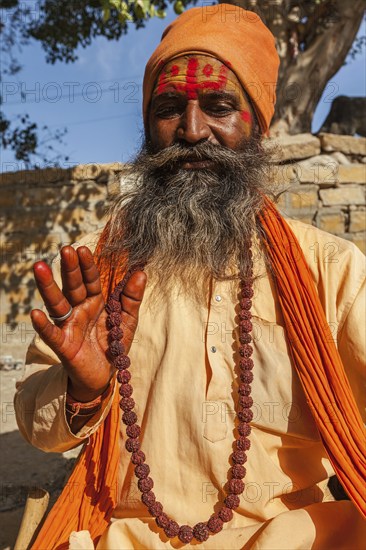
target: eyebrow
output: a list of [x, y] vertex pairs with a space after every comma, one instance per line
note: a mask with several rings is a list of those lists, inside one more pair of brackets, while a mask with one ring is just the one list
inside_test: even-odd
[[[238, 103], [239, 98], [238, 94], [234, 92], [221, 90], [206, 90], [202, 97], [209, 97], [210, 99], [227, 100], [233, 100]], [[172, 91], [162, 92], [153, 96], [152, 101], [153, 104], [161, 100], [169, 99], [182, 98], [186, 95], [185, 92], [180, 91]], [[202, 90], [198, 90], [199, 93]]]
[[226, 99], [233, 100], [231, 99], [237, 100], [238, 98], [238, 94], [232, 91], [214, 90], [209, 90], [204, 93], [205, 97], [209, 96], [210, 98], [217, 99]]

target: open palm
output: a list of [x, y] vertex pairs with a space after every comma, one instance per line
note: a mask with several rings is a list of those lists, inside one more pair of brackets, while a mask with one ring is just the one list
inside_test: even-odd
[[[50, 316], [57, 318], [66, 315], [72, 307], [72, 314], [64, 321], [51, 322], [42, 310], [34, 309], [31, 314], [33, 325], [41, 339], [55, 352], [69, 375], [69, 392], [80, 401], [90, 401], [104, 391], [115, 371], [107, 357], [106, 352], [108, 347], [105, 305], [101, 290], [99, 273], [89, 249], [84, 246], [76, 250], [69, 245], [61, 249], [61, 263], [62, 291], [55, 281], [50, 267], [45, 262], [38, 262], [33, 266], [37, 286]], [[121, 296], [122, 314], [123, 342], [127, 354], [132, 343], [138, 322], [138, 313], [142, 300], [146, 283], [146, 275], [138, 270], [130, 278]]]

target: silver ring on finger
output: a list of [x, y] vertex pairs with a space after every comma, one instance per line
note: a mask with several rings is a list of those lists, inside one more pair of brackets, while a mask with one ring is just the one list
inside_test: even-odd
[[60, 322], [64, 321], [70, 317], [72, 313], [74, 307], [70, 306], [70, 310], [64, 315], [60, 317], [49, 316], [52, 321], [56, 322]]

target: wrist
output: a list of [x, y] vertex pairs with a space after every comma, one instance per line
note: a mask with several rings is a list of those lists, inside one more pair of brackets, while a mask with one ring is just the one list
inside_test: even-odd
[[[83, 399], [76, 398], [71, 392], [70, 387], [66, 395], [66, 400], [65, 407], [70, 427], [76, 416], [80, 420], [84, 417], [84, 423], [91, 417], [98, 413], [103, 408], [103, 404], [110, 396], [113, 390], [113, 385], [110, 380], [106, 389], [100, 394], [93, 398], [92, 399], [93, 392], [83, 395]], [[88, 401], [84, 400], [87, 395]]]
[[79, 387], [72, 382], [70, 378], [68, 380], [67, 390], [67, 394], [73, 401], [88, 404], [99, 398], [101, 399], [105, 392], [111, 387], [112, 377], [103, 387], [94, 389], [87, 388], [83, 387]]

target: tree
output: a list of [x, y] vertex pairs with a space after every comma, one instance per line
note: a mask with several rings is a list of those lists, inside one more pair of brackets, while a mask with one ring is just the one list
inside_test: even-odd
[[[355, 42], [355, 38], [363, 16], [366, 0], [225, 0], [226, 3], [235, 4], [259, 14], [275, 36], [281, 61], [277, 95], [276, 111], [272, 127], [274, 132], [284, 131], [291, 133], [310, 131], [312, 118], [317, 104], [327, 83], [343, 64], [350, 51], [352, 56], [360, 51], [365, 41], [365, 36]], [[128, 30], [128, 22], [132, 21], [137, 29], [145, 27], [148, 20], [155, 16], [164, 17], [168, 3], [172, 3], [178, 15], [188, 6], [196, 4], [198, 0], [74, 0], [62, 2], [61, 10], [59, 0], [38, 0], [36, 18], [24, 0], [0, 0], [0, 7], [4, 16], [0, 23], [2, 57], [8, 61], [2, 64], [2, 75], [16, 75], [21, 69], [14, 54], [15, 45], [26, 47], [30, 40], [39, 41], [44, 49], [47, 62], [52, 63], [59, 61], [69, 63], [77, 60], [77, 47], [87, 47], [97, 36], [103, 36], [109, 40], [119, 40]], [[25, 114], [14, 120], [9, 120], [0, 112], [0, 135], [3, 147], [14, 149], [16, 158], [29, 162], [34, 155], [46, 157], [53, 150], [52, 137], [59, 139], [63, 134], [59, 131], [56, 135], [41, 139], [39, 134], [40, 130]], [[47, 148], [42, 154], [42, 146]]]
[[361, 50], [365, 40], [365, 36], [354, 43], [356, 35], [361, 23], [366, 5], [365, 0], [241, 0], [234, 2], [226, 2], [239, 4], [246, 9], [250, 9], [258, 13], [275, 36], [281, 61], [277, 91], [277, 100], [275, 116], [272, 123], [272, 130], [292, 133], [307, 132], [311, 130], [311, 124], [315, 109], [328, 82], [344, 63], [348, 53], [353, 56]]
[[14, 54], [14, 48], [20, 49], [30, 43], [26, 32], [27, 26], [27, 20], [31, 15], [31, 9], [25, 4], [19, 4], [18, 0], [0, 0], [1, 17], [0, 22], [0, 52], [1, 60], [0, 81], [2, 85], [2, 91], [0, 95], [0, 139], [2, 148], [12, 150], [16, 159], [23, 162], [26, 167], [35, 166], [33, 160], [57, 164], [61, 158], [68, 160], [68, 156], [64, 157], [56, 150], [55, 142], [62, 143], [66, 129], [61, 129], [51, 132], [47, 126], [40, 128], [36, 123], [31, 121], [27, 113], [20, 114], [10, 119], [6, 116], [2, 109], [4, 102], [4, 95], [3, 91], [10, 82], [4, 83], [4, 77], [14, 77], [22, 70]]

